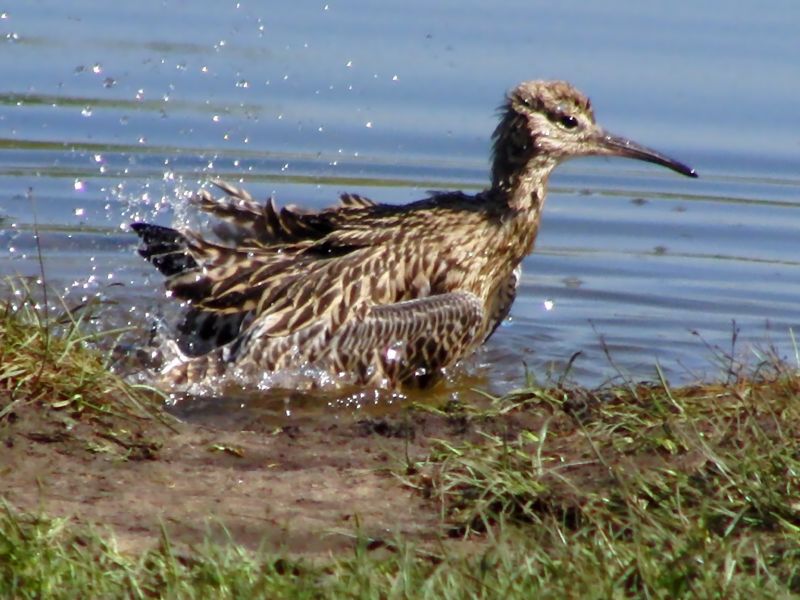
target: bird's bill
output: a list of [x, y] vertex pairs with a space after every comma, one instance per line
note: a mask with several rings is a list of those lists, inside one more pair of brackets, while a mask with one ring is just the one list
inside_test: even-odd
[[598, 143], [604, 150], [603, 154], [607, 154], [636, 159], [660, 165], [668, 168], [686, 176], [696, 178], [697, 174], [694, 169], [680, 162], [649, 148], [645, 147], [625, 138], [606, 133], [602, 133]]

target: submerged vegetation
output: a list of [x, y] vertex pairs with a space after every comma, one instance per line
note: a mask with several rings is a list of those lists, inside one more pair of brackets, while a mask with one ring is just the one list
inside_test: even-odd
[[[249, 549], [234, 538], [189, 546], [171, 539], [166, 530], [145, 550], [125, 550], [102, 522], [87, 526], [5, 501], [0, 509], [0, 597], [378, 597], [382, 598], [547, 597], [790, 597], [800, 594], [800, 381], [793, 370], [774, 360], [759, 367], [757, 377], [746, 376], [742, 368], [725, 383], [674, 389], [663, 383], [596, 390], [531, 387], [476, 407], [453, 402], [441, 408], [414, 406], [390, 430], [404, 436], [438, 422], [438, 438], [425, 441], [425, 452], [405, 456], [398, 451], [390, 474], [399, 489], [413, 489], [422, 508], [438, 515], [439, 529], [437, 542], [405, 536], [376, 541], [360, 534], [357, 523], [351, 551], [322, 559]], [[84, 333], [82, 312], [38, 304], [28, 289], [19, 286], [12, 300], [0, 304], [0, 438], [23, 426], [31, 440], [113, 455], [115, 460], [158, 459], [159, 441], [169, 434], [169, 419], [160, 412], [161, 397], [152, 390], [132, 386], [108, 370], [108, 355], [97, 350], [97, 335]]]

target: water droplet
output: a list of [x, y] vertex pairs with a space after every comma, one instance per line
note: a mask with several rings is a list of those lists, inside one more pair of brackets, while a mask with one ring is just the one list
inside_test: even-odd
[[81, 217], [85, 215], [85, 209], [83, 208], [75, 208], [74, 211], [74, 216]]
[[543, 305], [546, 311], [550, 311], [554, 309], [555, 303], [552, 299], [548, 299], [544, 300]]
[[91, 117], [92, 115], [92, 107], [88, 106], [81, 110], [81, 115], [85, 117]]
[[106, 77], [103, 82], [103, 86], [106, 88], [111, 88], [115, 86], [116, 85], [116, 81], [114, 78], [110, 77]]
[[85, 189], [85, 185], [83, 181], [79, 179], [75, 179], [73, 184], [75, 192], [76, 191], [82, 191]]
[[215, 123], [220, 121], [220, 116], [218, 115], [213, 115], [212, 117], [212, 121], [215, 122]]
[[247, 89], [250, 85], [248, 81], [243, 79], [238, 81], [237, 80], [236, 87], [241, 88]]
[[397, 81], [399, 80], [398, 75], [396, 75], [396, 74], [392, 76], [392, 81]]
[[352, 67], [352, 60], [348, 60], [348, 61], [345, 66], [349, 68]]
[[370, 121], [368, 121], [365, 125], [366, 128], [372, 128], [373, 126], [372, 122]]
[[95, 63], [92, 67], [92, 71], [94, 74], [98, 74], [102, 73], [102, 67], [99, 63]]

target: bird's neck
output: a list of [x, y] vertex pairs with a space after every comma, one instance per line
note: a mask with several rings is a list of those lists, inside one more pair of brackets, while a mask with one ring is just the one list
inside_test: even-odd
[[499, 191], [498, 195], [512, 212], [521, 213], [539, 213], [544, 203], [548, 178], [555, 164], [550, 165], [533, 157], [528, 163], [509, 174], [493, 180], [493, 190]]
[[495, 205], [500, 207], [502, 216], [497, 239], [492, 243], [500, 263], [505, 263], [506, 270], [513, 270], [533, 248], [538, 231], [541, 214], [545, 201], [546, 190], [549, 174], [554, 166], [536, 156], [529, 156], [529, 160], [509, 171], [503, 171], [502, 166], [495, 163], [493, 171], [493, 185], [489, 193]]
[[509, 109], [503, 117], [494, 134], [494, 143], [492, 161], [492, 191], [496, 197], [504, 199], [510, 209], [518, 211], [538, 211], [544, 198], [547, 179], [557, 163], [554, 157], [542, 151], [538, 143], [538, 136], [530, 131], [525, 118]]

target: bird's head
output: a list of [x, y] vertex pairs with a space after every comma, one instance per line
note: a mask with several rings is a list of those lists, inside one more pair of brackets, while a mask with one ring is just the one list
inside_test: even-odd
[[546, 174], [558, 163], [572, 157], [596, 155], [621, 156], [658, 164], [690, 177], [697, 177], [695, 171], [686, 165], [632, 141], [609, 133], [597, 125], [589, 99], [569, 83], [561, 81], [528, 81], [519, 85], [510, 92], [501, 108], [501, 120], [493, 136], [494, 144], [493, 178], [496, 185], [513, 185], [513, 178], [526, 171], [529, 166], [540, 169]]

